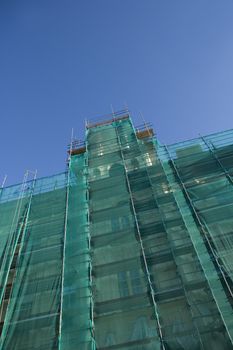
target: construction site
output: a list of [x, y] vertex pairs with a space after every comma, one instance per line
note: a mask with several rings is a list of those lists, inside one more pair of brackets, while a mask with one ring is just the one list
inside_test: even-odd
[[66, 172], [38, 179], [35, 172], [27, 171], [22, 183], [0, 189], [0, 257], [1, 261], [0, 280], [0, 350], [194, 350], [233, 350], [233, 194], [233, 129], [170, 145], [161, 144], [149, 122], [135, 128], [128, 109], [85, 123], [86, 138], [82, 144], [73, 138], [69, 146]]

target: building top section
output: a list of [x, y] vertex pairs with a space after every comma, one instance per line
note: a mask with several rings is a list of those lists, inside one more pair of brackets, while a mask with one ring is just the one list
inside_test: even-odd
[[[154, 142], [159, 159], [163, 162], [167, 162], [170, 158], [174, 160], [182, 161], [187, 163], [194, 162], [198, 162], [214, 152], [224, 153], [227, 152], [231, 155], [233, 148], [233, 129], [228, 130], [183, 141], [171, 144], [167, 146], [158, 142]], [[102, 140], [98, 145], [98, 140], [103, 138], [102, 131], [105, 138], [109, 139], [111, 138], [110, 131], [114, 134], [114, 127], [119, 124], [121, 124], [119, 129], [122, 129], [123, 124], [129, 124], [132, 126], [132, 130], [129, 127], [129, 133], [133, 130], [138, 140], [146, 141], [156, 137], [151, 124], [147, 123], [134, 127], [130, 115], [129, 111], [125, 109], [114, 113], [90, 120], [91, 121], [86, 122], [86, 127], [89, 135], [93, 134], [96, 138], [95, 145], [92, 145], [92, 150], [99, 146], [96, 150], [97, 155], [102, 153], [102, 148], [106, 147], [105, 143]], [[66, 185], [66, 177], [65, 170], [63, 174], [37, 179], [34, 193], [42, 193], [56, 189], [61, 188]], [[5, 181], [2, 189], [0, 187], [0, 202], [17, 199], [21, 191], [21, 184], [17, 184], [9, 186], [5, 186]], [[83, 155], [86, 151], [86, 141], [73, 140], [71, 145], [69, 145], [68, 152], [72, 155]], [[100, 138], [94, 135], [95, 133], [100, 135]], [[24, 192], [28, 190], [26, 186]], [[31, 183], [28, 179], [27, 183]]]
[[[128, 110], [124, 108], [124, 110], [117, 111], [110, 114], [99, 117], [94, 118], [89, 120], [90, 121], [86, 121], [86, 128], [87, 130], [95, 128], [99, 128], [110, 125], [116, 122], [120, 122], [121, 121], [130, 119], [130, 114]], [[135, 132], [138, 139], [143, 139], [147, 138], [154, 137], [154, 131], [151, 123], [145, 123], [136, 127], [135, 128]], [[72, 155], [76, 155], [80, 154], [85, 153], [86, 149], [86, 145], [85, 141], [74, 140], [69, 146], [68, 149], [68, 153]]]
[[[169, 149], [170, 154], [173, 159], [180, 158], [187, 156], [187, 157], [191, 154], [208, 151], [210, 147], [215, 148], [220, 148], [228, 146], [233, 144], [233, 130], [232, 129], [220, 132], [219, 132], [204, 136], [200, 136], [196, 138], [170, 144], [165, 147], [164, 145], [160, 143], [160, 155], [162, 159], [167, 157], [167, 152], [166, 147]], [[130, 119], [130, 113], [128, 109], [124, 109], [110, 114], [97, 117], [93, 118], [86, 122], [86, 126], [87, 130], [91, 129], [100, 128], [107, 126], [119, 121], [124, 120]], [[152, 127], [152, 123], [145, 123], [135, 127], [135, 132], [138, 139], [145, 139], [155, 137], [155, 133]], [[75, 155], [85, 153], [86, 149], [86, 143], [83, 141], [79, 141], [75, 140], [69, 148], [68, 153]]]
[[124, 110], [117, 111], [110, 114], [105, 115], [93, 118], [89, 119], [91, 120], [86, 121], [86, 128], [88, 129], [105, 125], [110, 124], [116, 121], [118, 121], [124, 119], [128, 119], [129, 117], [129, 110], [127, 109], [122, 109]]

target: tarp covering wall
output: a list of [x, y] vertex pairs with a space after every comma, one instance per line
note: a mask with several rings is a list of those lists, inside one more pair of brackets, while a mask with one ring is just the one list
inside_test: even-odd
[[26, 183], [22, 194], [22, 184], [5, 188], [0, 193], [0, 253], [1, 265], [0, 276], [1, 326], [0, 349], [7, 350], [77, 350], [121, 350], [174, 350], [225, 350], [233, 348], [232, 281], [232, 262], [233, 250], [232, 231], [233, 197], [232, 184], [233, 158], [232, 153], [233, 135], [231, 131], [168, 146], [159, 145], [149, 132], [145, 132], [145, 137], [139, 139], [129, 117], [115, 120], [87, 128], [86, 152], [71, 156], [66, 173]]
[[[189, 222], [185, 218], [189, 214], [189, 204], [184, 200], [186, 211], [181, 211], [180, 203], [174, 195], [176, 188], [182, 193], [179, 182], [170, 183], [170, 174], [174, 175], [167, 158], [162, 160], [161, 150], [157, 151], [157, 145], [154, 140], [137, 140], [131, 121], [129, 119], [89, 130], [88, 142], [90, 182], [91, 233], [93, 245], [93, 257], [95, 289], [94, 298], [94, 308], [96, 340], [98, 349], [208, 349], [226, 349], [232, 347], [229, 336], [231, 325], [229, 318], [224, 313], [227, 308], [231, 316], [231, 308], [218, 276], [219, 272], [211, 262], [208, 250], [202, 261], [188, 229]], [[202, 265], [204, 261], [210, 264], [214, 283], [210, 284]], [[216, 282], [220, 287], [222, 302], [217, 305], [211, 288], [215, 288]], [[197, 239], [201, 232], [194, 221]], [[199, 250], [203, 248], [199, 243]]]
[[10, 299], [5, 317], [1, 339], [1, 349], [19, 349], [26, 350], [33, 349], [48, 350], [57, 348], [57, 327], [60, 309], [61, 289], [61, 273], [62, 259], [63, 231], [65, 216], [65, 203], [66, 189], [63, 182], [63, 189], [56, 188], [56, 182], [62, 179], [64, 175], [52, 177], [52, 188], [46, 192], [43, 187], [48, 185], [51, 178], [38, 181], [35, 188], [35, 193], [42, 186], [41, 194], [32, 196], [29, 217], [25, 223], [24, 232], [19, 243], [19, 253], [16, 264], [16, 270], [13, 279], [13, 286], [10, 295], [7, 297]]
[[73, 156], [70, 162], [69, 173], [69, 186], [67, 206], [67, 225], [65, 238], [64, 257], [64, 278], [62, 307], [61, 330], [61, 337], [59, 349], [70, 350], [82, 349], [85, 350], [91, 350], [95, 348], [93, 338], [93, 330], [91, 318], [91, 313], [92, 295], [90, 274], [91, 262], [90, 252], [89, 233], [88, 202], [87, 171], [86, 154]]

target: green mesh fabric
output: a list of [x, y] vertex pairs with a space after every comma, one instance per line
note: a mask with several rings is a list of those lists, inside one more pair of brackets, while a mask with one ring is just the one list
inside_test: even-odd
[[163, 164], [175, 198], [183, 217], [187, 228], [213, 296], [231, 342], [233, 338], [233, 319], [232, 304], [229, 296], [232, 292], [232, 258], [233, 250], [230, 223], [232, 214], [233, 192], [231, 176], [232, 170], [232, 146], [228, 144], [232, 141], [233, 132], [226, 132], [224, 133], [215, 135], [186, 142], [168, 147], [161, 148], [160, 158], [165, 160]]
[[[222, 135], [211, 136], [197, 140], [196, 142], [199, 147], [196, 151], [177, 158], [175, 161], [182, 181], [188, 187], [188, 191], [193, 204], [199, 215], [202, 222], [210, 236], [218, 258], [232, 281], [233, 278], [233, 261], [232, 257], [233, 245], [233, 239], [231, 233], [231, 218], [233, 214], [233, 190], [232, 186], [233, 182], [231, 178], [233, 167], [233, 149], [232, 145], [227, 145], [223, 143], [231, 139], [233, 132], [229, 132]], [[190, 148], [186, 146], [188, 153]], [[187, 157], [190, 160], [187, 162]]]
[[62, 316], [61, 339], [59, 348], [66, 350], [74, 350], [78, 349], [89, 350], [94, 349], [94, 343], [92, 338], [91, 309], [91, 302], [92, 298], [90, 282], [90, 249], [88, 237], [89, 232], [88, 211], [86, 156], [83, 154], [79, 156], [73, 156], [70, 163], [70, 178], [69, 183], [67, 229], [65, 243], [65, 257], [64, 262], [65, 266], [64, 273], [63, 299], [62, 308]]
[[[135, 220], [125, 173], [124, 163], [120, 149], [122, 142], [128, 168], [136, 166], [129, 161], [133, 152], [135, 137], [132, 129], [128, 123], [123, 122], [119, 124], [106, 126], [105, 129], [99, 128], [89, 130], [88, 137], [89, 181], [90, 185], [91, 239], [93, 251], [94, 297], [94, 317], [96, 344], [98, 349], [119, 348], [131, 348], [160, 349], [154, 310], [149, 293], [148, 279], [142, 259], [142, 253], [136, 230]], [[119, 127], [120, 140], [118, 140], [115, 126]]]
[[[57, 327], [60, 309], [61, 274], [63, 231], [65, 216], [65, 203], [66, 189], [63, 185], [63, 189], [54, 189], [50, 191], [38, 194], [32, 197], [29, 216], [25, 226], [21, 241], [19, 245], [19, 253], [16, 265], [16, 271], [13, 282], [13, 286], [10, 296], [10, 300], [5, 318], [1, 339], [1, 349], [20, 349], [24, 350], [35, 349], [57, 349]], [[35, 191], [39, 190], [40, 185], [46, 187], [47, 183], [45, 178], [42, 183], [38, 182]], [[54, 177], [54, 186], [57, 179], [58, 178]]]
[[[0, 204], [0, 217], [2, 218], [1, 223], [0, 234], [1, 238], [0, 243], [0, 259], [1, 263], [0, 278], [1, 287], [0, 292], [0, 299], [2, 300], [3, 295], [5, 288], [6, 278], [8, 273], [11, 260], [13, 254], [16, 246], [19, 233], [18, 225], [19, 223], [19, 219], [17, 214], [18, 210], [17, 209], [19, 205], [19, 201], [18, 200]], [[20, 217], [23, 213], [19, 213]]]
[[[129, 119], [89, 130], [88, 139], [91, 224], [91, 238], [93, 250], [94, 294], [94, 313], [95, 335], [98, 349], [228, 349], [232, 346], [230, 342], [231, 311], [227, 312], [229, 317], [224, 314], [227, 308], [231, 310], [224, 290], [221, 286], [218, 276], [219, 271], [211, 261], [208, 251], [200, 241], [200, 231], [189, 209], [189, 205], [182, 196], [183, 202], [177, 197], [182, 190], [166, 158], [163, 162], [162, 148], [158, 150], [157, 143], [149, 138], [142, 140], [137, 139], [136, 134]], [[215, 293], [216, 287], [221, 294], [222, 301], [221, 305], [216, 302]], [[208, 269], [212, 274], [212, 284], [207, 273]], [[155, 298], [155, 304], [152, 299], [150, 282]]]
[[[29, 200], [30, 190], [30, 184], [26, 190], [23, 183], [22, 185], [15, 186], [10, 188], [2, 189], [0, 195], [0, 218], [1, 222], [0, 229], [0, 260], [1, 264], [0, 275], [0, 303], [1, 303], [6, 293], [6, 284], [8, 280], [12, 280], [13, 276], [12, 270], [10, 272], [10, 267], [13, 262], [13, 258], [16, 251], [21, 232], [23, 228], [23, 223], [27, 214]], [[1, 318], [3, 320], [5, 313], [5, 302], [3, 302], [0, 310]]]
[[103, 125], [87, 126], [86, 152], [71, 156], [68, 169], [65, 173], [27, 183], [22, 195], [22, 185], [17, 185], [3, 189], [0, 194], [0, 251], [1, 265], [0, 276], [1, 326], [0, 349], [5, 350], [112, 350], [210, 350], [232, 350], [233, 328], [232, 301], [233, 266], [232, 215], [233, 192], [232, 188], [233, 158], [232, 154], [233, 130], [164, 147], [146, 133], [141, 138], [139, 131], [134, 129], [130, 118], [125, 117], [120, 120], [114, 120]]

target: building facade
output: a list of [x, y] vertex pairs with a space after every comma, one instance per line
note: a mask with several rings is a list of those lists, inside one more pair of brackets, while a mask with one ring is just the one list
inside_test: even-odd
[[3, 188], [0, 195], [0, 255], [1, 261], [0, 280], [1, 326], [0, 349], [5, 350], [101, 350], [122, 349], [188, 350], [209, 349], [218, 350], [233, 349], [232, 275], [233, 269], [233, 130], [167, 146], [160, 145], [149, 125], [135, 128], [127, 111], [121, 111], [102, 121], [87, 123], [85, 144], [71, 143], [67, 171], [61, 174], [39, 179], [26, 177], [22, 184]]

